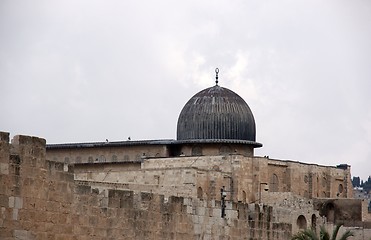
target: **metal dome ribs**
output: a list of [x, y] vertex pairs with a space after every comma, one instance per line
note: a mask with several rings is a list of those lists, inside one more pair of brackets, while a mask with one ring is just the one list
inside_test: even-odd
[[255, 121], [252, 112], [247, 104], [239, 95], [228, 89], [217, 85], [201, 91], [192, 97], [186, 104], [182, 110], [178, 119], [177, 132], [177, 140], [213, 139], [222, 139], [245, 140], [255, 142], [256, 135], [255, 128]]

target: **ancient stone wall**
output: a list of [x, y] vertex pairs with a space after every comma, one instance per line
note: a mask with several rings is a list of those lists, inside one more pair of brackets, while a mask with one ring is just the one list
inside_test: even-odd
[[346, 169], [329, 166], [322, 166], [314, 164], [309, 164], [290, 161], [267, 159], [268, 163], [267, 169], [268, 175], [264, 182], [269, 183], [270, 187], [273, 192], [293, 192], [300, 196], [308, 198], [317, 198], [321, 197], [334, 198], [349, 198], [353, 197], [350, 170], [349, 165]]
[[113, 162], [135, 162], [140, 163], [143, 158], [150, 157], [168, 157], [168, 150], [166, 145], [139, 145], [135, 146], [131, 145], [126, 146], [112, 147], [93, 147], [55, 148], [49, 147], [47, 150], [47, 159], [49, 160], [67, 163], [90, 163]]
[[147, 192], [120, 190], [114, 189], [114, 183], [109, 186], [92, 187], [90, 182], [74, 181], [73, 166], [62, 163], [45, 160], [45, 140], [34, 137], [17, 136], [9, 144], [9, 134], [0, 132], [0, 239], [121, 239], [274, 239], [281, 240], [288, 239], [291, 232], [291, 225], [272, 221], [274, 217], [272, 207], [255, 204], [249, 204], [226, 201], [225, 206], [225, 218], [221, 217], [222, 203], [218, 200], [208, 200], [159, 195]]

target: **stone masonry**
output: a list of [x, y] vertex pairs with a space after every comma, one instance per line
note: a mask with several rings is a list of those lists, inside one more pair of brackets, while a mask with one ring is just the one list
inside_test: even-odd
[[24, 136], [16, 136], [9, 144], [9, 133], [0, 133], [0, 239], [127, 239], [274, 239], [281, 240], [288, 239], [291, 234], [291, 224], [275, 222], [274, 211], [270, 206], [229, 201], [225, 202], [226, 216], [221, 218], [221, 200], [205, 200], [189, 197], [166, 196], [147, 192], [133, 191], [121, 189], [115, 189], [115, 184], [109, 184], [96, 188], [86, 181], [74, 181], [74, 169], [72, 165], [45, 160], [45, 140], [40, 138]]

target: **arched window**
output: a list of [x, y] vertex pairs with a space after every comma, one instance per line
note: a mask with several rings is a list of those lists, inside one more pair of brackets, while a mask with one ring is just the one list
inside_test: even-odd
[[198, 187], [197, 192], [197, 198], [202, 199], [203, 197], [203, 191], [201, 187]]
[[322, 180], [322, 187], [326, 187], [327, 183], [327, 181], [326, 177], [323, 177]]
[[88, 163], [93, 163], [94, 162], [93, 157], [90, 156], [88, 159]]
[[118, 156], [114, 155], [112, 157], [112, 162], [117, 162], [117, 157]]
[[245, 203], [247, 202], [247, 198], [246, 193], [245, 191], [242, 191], [242, 202]]
[[343, 193], [344, 188], [342, 184], [339, 184], [339, 185], [338, 189], [339, 193]]
[[101, 155], [98, 160], [98, 162], [106, 162], [106, 159], [104, 155]]
[[81, 163], [81, 157], [79, 156], [77, 157], [76, 158], [76, 163]]
[[274, 173], [271, 177], [270, 181], [270, 185], [269, 185], [271, 193], [272, 192], [278, 192], [279, 188], [279, 183], [278, 176], [275, 174]]
[[198, 146], [196, 146], [192, 148], [192, 150], [191, 155], [194, 156], [201, 156], [202, 154], [202, 148]]
[[302, 215], [300, 215], [297, 220], [297, 225], [299, 229], [306, 229], [307, 227], [307, 223], [306, 218]]
[[128, 161], [130, 159], [128, 155], [124, 155], [124, 161]]
[[65, 157], [64, 162], [66, 163], [70, 163], [70, 161], [68, 157]]

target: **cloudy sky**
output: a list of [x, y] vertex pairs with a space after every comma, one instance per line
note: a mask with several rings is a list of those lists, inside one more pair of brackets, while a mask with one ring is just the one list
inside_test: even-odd
[[1, 0], [0, 5], [0, 130], [10, 132], [12, 136], [19, 134], [33, 135], [45, 138], [50, 143], [126, 140], [129, 135], [133, 140], [175, 138], [177, 118], [186, 101], [199, 91], [214, 84], [215, 68], [220, 68], [220, 85], [231, 89], [245, 99], [254, 113], [257, 127], [257, 138], [264, 146], [256, 151], [257, 155], [268, 155], [272, 158], [285, 159], [329, 165], [344, 163], [352, 164], [352, 175], [366, 179], [371, 173], [371, 0], [342, 1], [298, 0], [182, 1], [161, 0], [155, 1], [85, 0], [35, 1]]

